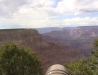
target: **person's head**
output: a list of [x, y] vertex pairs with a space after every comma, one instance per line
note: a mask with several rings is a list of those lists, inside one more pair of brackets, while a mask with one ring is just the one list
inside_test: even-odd
[[58, 64], [54, 64], [56, 65], [51, 65], [53, 66], [49, 67], [45, 75], [68, 75], [66, 68], [62, 65]]

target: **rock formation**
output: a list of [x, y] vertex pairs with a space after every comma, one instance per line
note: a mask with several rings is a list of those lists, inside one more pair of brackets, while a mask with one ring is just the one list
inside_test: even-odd
[[3, 44], [10, 43], [14, 43], [20, 46], [23, 46], [29, 48], [38, 54], [38, 55], [41, 59], [42, 63], [45, 68], [49, 67], [50, 65], [58, 63], [59, 64], [63, 64], [69, 62], [73, 60], [75, 61], [81, 59], [79, 58], [83, 58], [83, 56], [79, 50], [66, 46], [57, 45], [57, 44], [51, 42], [47, 42], [43, 40], [42, 35], [37, 32], [39, 31], [32, 29], [6, 29], [4, 30], [0, 30], [0, 48]]

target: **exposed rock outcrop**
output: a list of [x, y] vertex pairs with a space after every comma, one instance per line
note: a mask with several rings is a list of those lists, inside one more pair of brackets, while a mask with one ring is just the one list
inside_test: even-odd
[[38, 54], [38, 55], [41, 59], [44, 66], [45, 67], [47, 68], [48, 67], [53, 64], [59, 63], [60, 64], [66, 63], [71, 61], [74, 60], [76, 60], [74, 61], [81, 59], [79, 58], [83, 58], [83, 56], [79, 50], [71, 48], [72, 47], [58, 45], [54, 43], [50, 42], [50, 43], [43, 40], [42, 36], [39, 34], [37, 30], [31, 29], [9, 29], [5, 30], [0, 30], [0, 46], [1, 46], [6, 43], [14, 43], [20, 46], [24, 46], [29, 48]]
[[[91, 55], [91, 50], [94, 50], [95, 49], [93, 45], [93, 41], [94, 42], [97, 37], [98, 39], [98, 26], [78, 26], [80, 27], [76, 27], [72, 29], [70, 29], [70, 30], [66, 28], [67, 29], [63, 29], [58, 31], [53, 31], [46, 33], [43, 34], [44, 40], [49, 41], [47, 42], [51, 42], [52, 40], [52, 42], [61, 44], [62, 43], [66, 45], [80, 49], [81, 49], [82, 53], [86, 56], [87, 56], [87, 57]], [[51, 37], [46, 37], [46, 36], [50, 36]]]

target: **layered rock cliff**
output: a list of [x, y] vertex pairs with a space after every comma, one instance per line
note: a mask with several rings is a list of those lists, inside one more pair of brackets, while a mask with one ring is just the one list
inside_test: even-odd
[[48, 43], [46, 43], [46, 42], [42, 40], [42, 36], [39, 34], [37, 30], [31, 29], [7, 29], [5, 30], [0, 30], [0, 44], [2, 45], [4, 43], [15, 43], [19, 45], [29, 46], [29, 47], [33, 49], [44, 46], [44, 47], [48, 45]]
[[78, 49], [70, 48], [72, 47], [58, 45], [51, 42], [47, 42], [43, 40], [42, 36], [39, 34], [37, 30], [31, 29], [8, 29], [4, 30], [0, 30], [0, 48], [3, 44], [8, 43], [14, 43], [20, 46], [24, 46], [31, 49], [32, 50], [37, 53], [40, 58], [41, 58], [42, 62], [42, 63], [46, 68], [53, 64], [59, 63], [60, 64], [66, 63], [71, 61], [74, 60], [76, 60], [74, 61], [81, 59], [79, 58], [83, 58], [83, 56], [79, 50]]
[[42, 34], [44, 38], [44, 40], [49, 41], [47, 42], [51, 42], [51, 41], [55, 43], [60, 43], [60, 42], [66, 45], [80, 49], [81, 49], [82, 53], [87, 57], [91, 55], [91, 50], [95, 50], [95, 46], [94, 48], [93, 43], [98, 37], [98, 26], [78, 26], [80, 27], [76, 27], [72, 29], [70, 29], [70, 30], [66, 28], [58, 31], [53, 31], [46, 33]]

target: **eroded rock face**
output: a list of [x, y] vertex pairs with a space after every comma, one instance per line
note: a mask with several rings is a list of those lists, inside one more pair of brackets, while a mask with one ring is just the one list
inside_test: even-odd
[[78, 27], [71, 31], [71, 36], [73, 36], [77, 37], [78, 35], [79, 38], [83, 38], [81, 37], [85, 38], [94, 37], [98, 36], [98, 26], [81, 26], [83, 27]]
[[70, 37], [70, 32], [68, 30], [64, 29], [57, 31], [52, 31], [48, 33], [44, 33], [43, 35], [45, 36], [49, 36], [53, 38], [62, 39], [69, 39]]
[[84, 57], [81, 53], [80, 50], [69, 47], [64, 45], [65, 46], [55, 44], [51, 42], [50, 43], [43, 40], [42, 36], [39, 34], [37, 30], [31, 29], [9, 29], [5, 30], [0, 30], [0, 46], [1, 46], [6, 43], [14, 43], [20, 46], [24, 46], [31, 49], [32, 50], [37, 53], [40, 58], [41, 58], [43, 66], [46, 68], [47, 68], [53, 64], [59, 63], [57, 64], [63, 64], [73, 60], [75, 61], [80, 59]]
[[78, 26], [80, 27], [75, 27], [75, 28], [68, 30], [70, 29], [64, 29], [57, 31], [53, 31], [46, 33], [43, 34], [43, 39], [49, 42], [51, 42], [51, 41], [57, 44], [58, 43], [60, 45], [65, 44], [66, 45], [80, 49], [81, 49], [82, 53], [87, 57], [91, 55], [91, 50], [94, 50], [96, 48], [93, 46], [93, 42], [98, 38], [98, 26]]
[[1, 44], [6, 43], [16, 43], [20, 45], [29, 46], [33, 48], [40, 47], [41, 46], [45, 46], [49, 43], [47, 43], [42, 40], [42, 36], [39, 34], [37, 30], [31, 29], [8, 29], [6, 30], [0, 30], [0, 42]]

